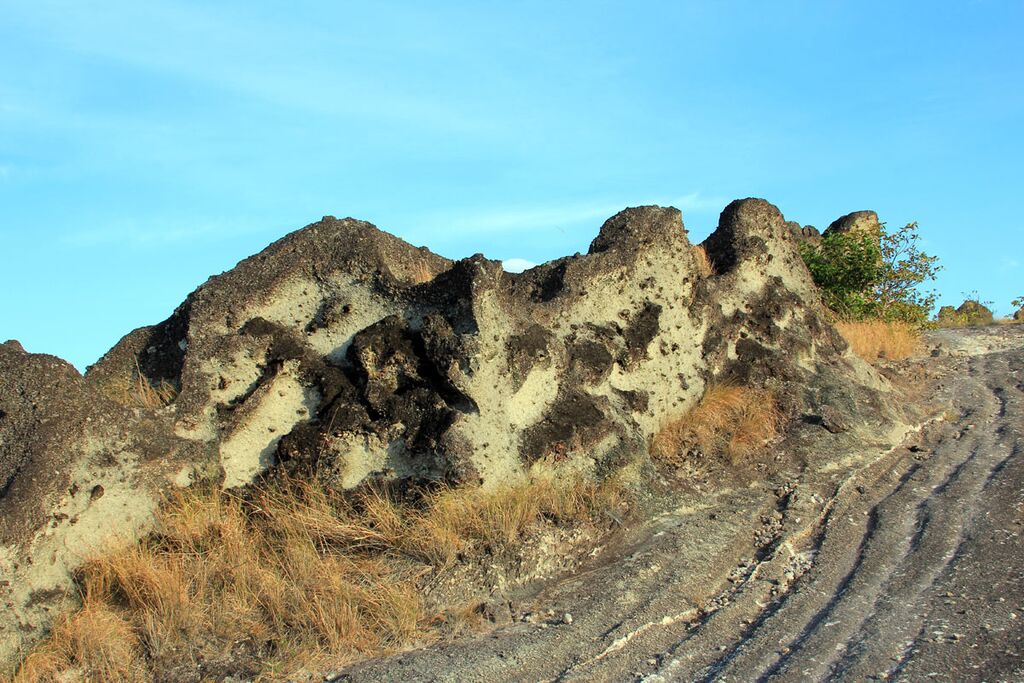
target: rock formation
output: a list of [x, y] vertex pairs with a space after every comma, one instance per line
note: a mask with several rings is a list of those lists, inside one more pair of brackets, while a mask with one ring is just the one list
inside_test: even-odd
[[794, 221], [788, 221], [785, 226], [798, 242], [808, 242], [815, 245], [820, 244], [822, 235], [817, 228], [811, 225], [802, 226], [798, 223]]
[[[816, 289], [796, 250], [796, 237], [776, 207], [761, 199], [745, 199], [726, 206], [717, 229], [703, 244], [714, 271], [709, 276], [699, 269], [678, 209], [650, 206], [627, 209], [606, 221], [585, 255], [569, 256], [514, 275], [480, 255], [454, 262], [408, 244], [362, 221], [329, 217], [291, 234], [196, 289], [165, 322], [129, 333], [83, 376], [59, 359], [25, 353], [15, 342], [0, 347], [0, 570], [0, 598], [7, 606], [0, 620], [0, 659], [39, 636], [87, 546], [111, 535], [129, 540], [141, 532], [165, 489], [203, 479], [228, 487], [246, 485], [270, 467], [322, 475], [339, 487], [352, 488], [369, 479], [442, 479], [493, 486], [518, 478], [537, 459], [570, 460], [598, 479], [628, 458], [643, 456], [660, 425], [692, 408], [710, 382], [733, 382], [773, 388], [791, 418], [831, 411], [852, 415], [858, 403], [886, 401], [886, 383], [848, 350], [825, 316]], [[130, 403], [131, 388], [175, 386], [178, 394], [166, 407]]]
[[838, 233], [862, 233], [874, 235], [879, 235], [881, 231], [881, 226], [877, 214], [873, 211], [857, 211], [843, 216], [832, 222], [824, 232], [823, 236]]
[[994, 320], [994, 315], [992, 311], [978, 300], [967, 299], [959, 307], [943, 306], [939, 309], [936, 319], [940, 325], [951, 326], [968, 326], [972, 327], [992, 324]]

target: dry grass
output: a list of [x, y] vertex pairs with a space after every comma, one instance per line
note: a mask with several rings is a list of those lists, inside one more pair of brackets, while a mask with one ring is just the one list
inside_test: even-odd
[[111, 400], [121, 405], [129, 407], [140, 407], [149, 410], [155, 410], [169, 405], [177, 396], [177, 388], [171, 383], [164, 380], [154, 384], [145, 376], [137, 362], [132, 378], [123, 377], [115, 379], [104, 387], [103, 392]]
[[836, 328], [847, 341], [855, 353], [869, 362], [875, 362], [880, 359], [893, 360], [900, 360], [908, 357], [918, 350], [921, 342], [919, 330], [905, 323], [877, 321], [865, 321], [861, 322], [838, 322]]
[[177, 389], [171, 384], [162, 379], [157, 385], [151, 383], [140, 373], [135, 378], [128, 399], [129, 403], [136, 403], [147, 409], [154, 410], [167, 406], [177, 397]]
[[709, 277], [714, 274], [714, 267], [703, 245], [693, 245], [693, 253], [695, 262], [699, 276], [703, 278]]
[[158, 384], [152, 384], [142, 371], [136, 359], [136, 370], [133, 383], [133, 390], [129, 396], [129, 400], [133, 400], [146, 409], [155, 410], [169, 405], [177, 396], [177, 388], [165, 380], [161, 380]]
[[70, 674], [64, 680], [92, 680], [118, 682], [142, 681], [143, 668], [137, 658], [138, 640], [130, 624], [95, 597], [87, 595], [84, 599], [82, 608], [72, 615], [65, 615], [58, 620], [45, 644], [31, 653], [22, 664], [15, 681], [45, 681], [58, 680], [57, 673]]
[[207, 675], [255, 664], [265, 680], [279, 680], [330, 657], [332, 666], [363, 656], [385, 652], [429, 640], [442, 624], [451, 633], [478, 621], [474, 606], [455, 607], [430, 616], [421, 593], [424, 576], [468, 555], [515, 553], [525, 536], [543, 521], [583, 524], [622, 502], [618, 479], [599, 486], [580, 478], [540, 474], [515, 487], [490, 491], [478, 488], [442, 488], [404, 499], [380, 487], [345, 496], [305, 481], [285, 480], [243, 499], [212, 491], [180, 493], [163, 508], [157, 533], [133, 546], [89, 561], [79, 572], [82, 608], [58, 621], [49, 638], [29, 653], [13, 681], [17, 683], [58, 680], [151, 681], [168, 679], [168, 672], [200, 667]]
[[659, 460], [671, 465], [680, 465], [692, 449], [704, 455], [726, 455], [734, 464], [750, 455], [778, 436], [782, 427], [782, 417], [775, 398], [769, 391], [725, 384], [711, 384], [701, 400], [690, 412], [664, 425], [652, 441], [652, 454]]

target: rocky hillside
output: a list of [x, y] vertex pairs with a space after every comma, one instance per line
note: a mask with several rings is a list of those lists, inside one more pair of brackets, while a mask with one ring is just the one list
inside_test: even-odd
[[132, 540], [148, 529], [153, 511], [167, 491], [202, 481], [236, 488], [279, 468], [300, 476], [316, 470], [339, 488], [354, 488], [369, 479], [441, 479], [495, 487], [522, 477], [525, 467], [541, 457], [564, 460], [599, 480], [627, 458], [644, 454], [661, 425], [693, 407], [710, 383], [732, 383], [772, 389], [790, 420], [819, 421], [827, 414], [864, 414], [867, 405], [880, 426], [898, 417], [886, 382], [850, 352], [828, 321], [795, 244], [817, 233], [786, 222], [777, 208], [762, 199], [745, 199], [726, 206], [717, 229], [699, 248], [689, 243], [679, 210], [652, 206], [626, 209], [605, 222], [586, 254], [576, 254], [514, 275], [480, 255], [454, 262], [404, 242], [362, 221], [327, 217], [285, 237], [198, 288], [163, 323], [133, 331], [83, 375], [57, 358], [26, 353], [16, 341], [0, 345], [0, 602], [0, 658], [8, 662], [45, 630], [70, 586], [72, 569], [97, 548]]

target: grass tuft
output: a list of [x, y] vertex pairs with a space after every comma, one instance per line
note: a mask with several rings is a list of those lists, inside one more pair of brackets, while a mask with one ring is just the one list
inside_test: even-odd
[[682, 464], [689, 452], [695, 450], [704, 455], [726, 455], [734, 464], [747, 457], [778, 436], [782, 428], [782, 416], [775, 398], [769, 391], [725, 384], [711, 384], [696, 406], [683, 416], [669, 421], [661, 428], [652, 441], [652, 453], [657, 460], [675, 466]]
[[155, 385], [151, 383], [142, 375], [138, 375], [134, 381], [131, 399], [146, 409], [155, 410], [169, 405], [177, 396], [177, 389], [169, 382], [162, 380]]
[[838, 322], [836, 328], [849, 344], [854, 353], [870, 362], [876, 362], [880, 359], [891, 360], [901, 360], [907, 358], [918, 350], [921, 342], [919, 330], [907, 323], [874, 320], [854, 322]]

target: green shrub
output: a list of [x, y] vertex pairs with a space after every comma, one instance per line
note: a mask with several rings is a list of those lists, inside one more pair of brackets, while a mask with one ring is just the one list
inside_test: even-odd
[[816, 284], [821, 290], [825, 304], [843, 318], [853, 320], [878, 319], [924, 325], [935, 302], [935, 292], [923, 292], [918, 288], [927, 281], [933, 280], [941, 267], [936, 265], [937, 259], [919, 250], [918, 223], [912, 223], [890, 233], [883, 223], [879, 234], [860, 231], [827, 233], [818, 245], [806, 242], [800, 244], [800, 252]]

